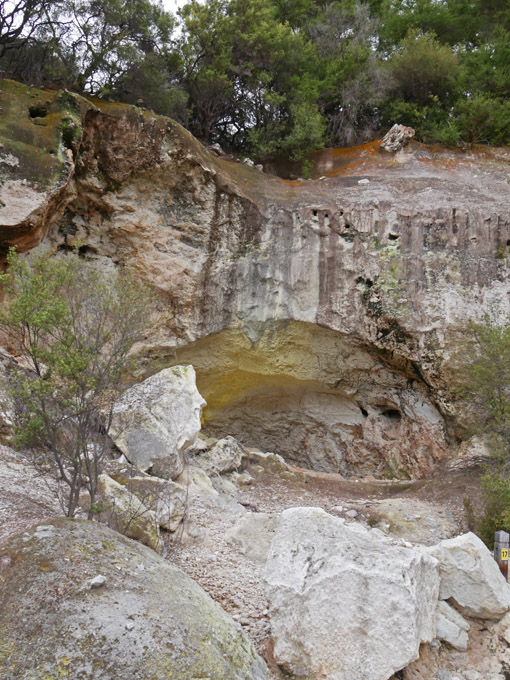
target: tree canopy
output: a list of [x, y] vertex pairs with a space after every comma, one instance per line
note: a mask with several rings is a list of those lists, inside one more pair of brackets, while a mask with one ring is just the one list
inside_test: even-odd
[[173, 17], [155, 0], [9, 0], [0, 5], [0, 71], [35, 85], [53, 82], [74, 90], [143, 105], [177, 119], [205, 143], [217, 142], [230, 151], [248, 154], [261, 161], [284, 156], [300, 161], [310, 150], [325, 145], [350, 145], [365, 142], [396, 121], [414, 127], [419, 141], [453, 144], [510, 144], [510, 5], [504, 0], [227, 0], [190, 1]]

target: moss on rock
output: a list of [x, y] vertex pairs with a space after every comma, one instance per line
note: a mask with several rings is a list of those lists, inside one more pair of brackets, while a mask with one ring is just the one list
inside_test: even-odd
[[[80, 520], [58, 519], [38, 526], [2, 546], [0, 557], [0, 676], [5, 680], [58, 680], [65, 677], [86, 680], [193, 680], [200, 678], [223, 680], [264, 680], [267, 676], [266, 666], [237, 625], [202, 589], [187, 576], [147, 548], [126, 538], [99, 524]], [[104, 575], [105, 581], [94, 584], [92, 578]]]
[[[14, 81], [0, 80], [0, 105], [2, 112], [0, 119], [0, 131], [1, 155], [12, 157], [11, 163], [0, 163], [0, 180], [13, 179], [22, 179], [44, 190], [55, 188], [68, 173], [66, 148], [71, 148], [71, 144], [81, 138], [81, 119], [78, 98], [70, 93], [28, 87]], [[69, 132], [72, 127], [72, 140]]]

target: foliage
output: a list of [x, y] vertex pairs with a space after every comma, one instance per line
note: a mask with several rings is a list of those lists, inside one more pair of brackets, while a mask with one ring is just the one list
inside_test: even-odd
[[35, 256], [30, 263], [11, 250], [8, 258], [9, 270], [0, 279], [8, 295], [0, 318], [22, 360], [25, 370], [20, 369], [11, 375], [10, 388], [16, 411], [16, 442], [19, 447], [30, 447], [34, 462], [39, 467], [53, 472], [67, 490], [60, 499], [68, 517], [75, 515], [81, 488], [87, 489], [93, 505], [96, 496], [97, 482], [108, 448], [108, 438], [113, 406], [120, 389], [121, 377], [127, 366], [130, 350], [141, 334], [148, 321], [149, 307], [148, 292], [127, 272], [120, 272], [116, 277], [104, 275], [92, 263], [72, 254], [57, 260], [44, 255]]
[[489, 445], [493, 455], [492, 463], [483, 476], [482, 481], [484, 508], [483, 512], [475, 521], [476, 530], [489, 547], [493, 545], [494, 531], [499, 529], [510, 530], [510, 349], [510, 323], [501, 323], [489, 315], [483, 323], [471, 324], [467, 336], [453, 361], [457, 395], [461, 398], [465, 411], [465, 419], [470, 433], [481, 435]]
[[31, 84], [57, 83], [73, 89], [144, 105], [176, 118], [205, 143], [217, 142], [230, 151], [267, 161], [279, 156], [301, 161], [318, 145], [353, 145], [372, 139], [396, 122], [415, 127], [417, 140], [450, 144], [510, 144], [510, 5], [504, 0], [333, 0], [188, 0], [176, 18], [164, 10], [159, 0], [21, 0], [0, 5], [0, 70]]
[[41, 30], [49, 24], [48, 14], [52, 7], [61, 4], [58, 0], [18, 0], [0, 3], [0, 58], [10, 51], [18, 49], [27, 43], [37, 31]]
[[482, 434], [489, 439], [494, 451], [499, 455], [504, 454], [510, 445], [510, 324], [500, 323], [495, 318], [487, 317], [484, 323], [471, 324], [468, 331], [468, 336], [454, 360], [458, 393], [468, 409], [469, 425], [473, 433]]
[[448, 46], [442, 45], [432, 33], [420, 34], [412, 29], [400, 44], [398, 50], [390, 62], [390, 69], [395, 85], [395, 91], [405, 99], [414, 101], [425, 106], [433, 96], [437, 96], [437, 103], [445, 104], [454, 100], [459, 81], [460, 71], [457, 57]]
[[510, 532], [510, 479], [503, 475], [501, 470], [497, 469], [488, 470], [482, 478], [482, 483], [484, 510], [482, 514], [476, 519], [474, 528], [480, 537], [491, 550], [494, 542], [494, 535], [495, 531], [502, 530]]
[[483, 93], [479, 93], [461, 101], [456, 106], [456, 118], [464, 140], [472, 145], [479, 143], [485, 143], [506, 144], [510, 139], [510, 102], [499, 100], [493, 96]]

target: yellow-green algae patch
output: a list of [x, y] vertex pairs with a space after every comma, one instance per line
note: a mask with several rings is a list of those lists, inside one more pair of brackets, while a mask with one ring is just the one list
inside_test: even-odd
[[70, 146], [68, 129], [72, 129], [73, 136], [80, 137], [81, 119], [78, 100], [71, 93], [29, 87], [13, 81], [0, 80], [0, 105], [2, 112], [0, 119], [0, 154], [10, 162], [0, 164], [0, 179], [23, 179], [41, 189], [53, 188], [66, 173], [66, 146]]

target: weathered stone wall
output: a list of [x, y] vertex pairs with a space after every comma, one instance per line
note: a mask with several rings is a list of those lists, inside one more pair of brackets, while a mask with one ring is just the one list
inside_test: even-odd
[[326, 177], [316, 181], [286, 181], [210, 153], [177, 124], [134, 107], [82, 101], [83, 134], [65, 208], [43, 219], [51, 246], [65, 250], [79, 240], [83, 251], [133, 266], [159, 293], [160, 312], [157, 330], [141, 351], [140, 374], [168, 364], [188, 362], [196, 367], [199, 388], [210, 404], [205, 413], [206, 427], [214, 434], [235, 434], [245, 443], [274, 449], [296, 462], [329, 470], [423, 474], [445, 453], [455, 433], [443, 364], [470, 319], [479, 319], [492, 308], [505, 315], [509, 307], [510, 206], [507, 150], [467, 152], [433, 150], [414, 143], [395, 156], [378, 154], [377, 143], [342, 152], [329, 149], [320, 163]]

